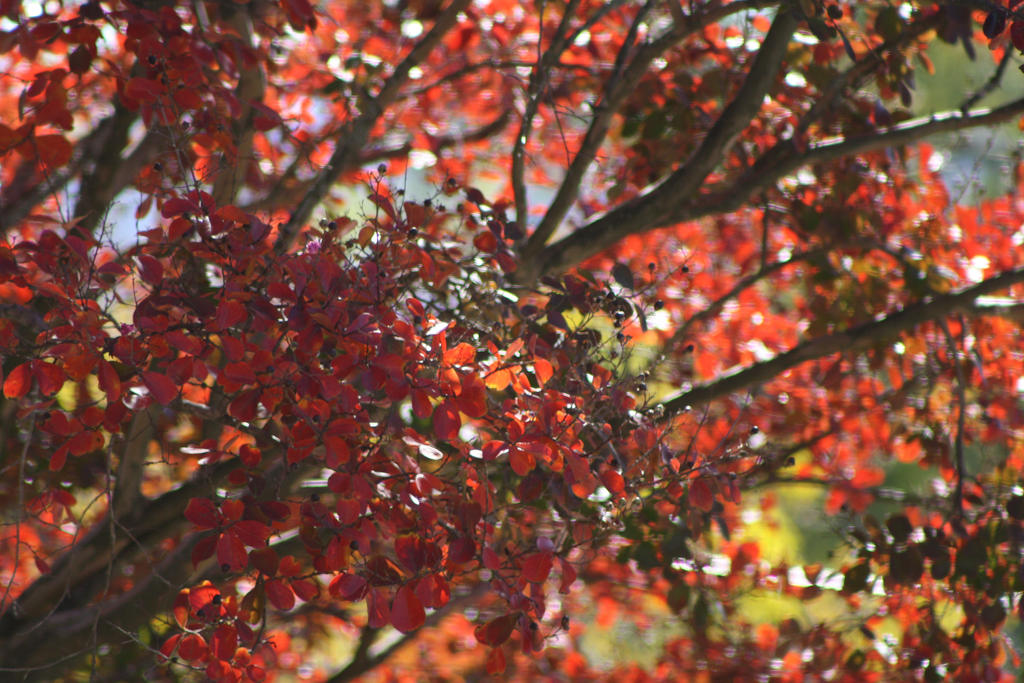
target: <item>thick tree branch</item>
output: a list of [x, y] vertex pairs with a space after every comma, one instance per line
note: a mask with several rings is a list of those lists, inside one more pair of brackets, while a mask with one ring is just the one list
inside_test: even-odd
[[[561, 272], [598, 253], [627, 235], [636, 234], [682, 222], [738, 210], [748, 202], [751, 196], [773, 186], [780, 180], [804, 166], [908, 144], [932, 135], [978, 127], [998, 125], [1024, 113], [1024, 97], [996, 108], [975, 110], [965, 115], [960, 112], [948, 112], [909, 120], [882, 132], [848, 138], [838, 138], [822, 141], [801, 153], [793, 140], [784, 141], [767, 152], [745, 173], [736, 180], [717, 184], [708, 193], [665, 212], [655, 222], [640, 224], [626, 212], [621, 211], [625, 206], [646, 204], [650, 195], [629, 202], [581, 228], [568, 237], [546, 247], [539, 259], [540, 273]], [[608, 221], [616, 211], [620, 222]]]
[[629, 235], [647, 231], [670, 222], [670, 216], [695, 195], [706, 178], [719, 163], [736, 138], [757, 114], [770, 87], [774, 84], [791, 38], [799, 23], [796, 12], [785, 8], [778, 13], [749, 69], [747, 77], [734, 98], [726, 107], [695, 152], [684, 164], [653, 189], [616, 207], [567, 238], [545, 248], [540, 257], [516, 274], [517, 281], [532, 281], [540, 274], [563, 270], [617, 243]]
[[[516, 211], [516, 219], [521, 227], [526, 225], [528, 208], [525, 177], [525, 150], [530, 137], [534, 121], [547, 86], [551, 70], [571, 43], [570, 38], [569, 24], [581, 0], [570, 0], [565, 8], [561, 19], [548, 49], [539, 55], [531, 73], [527, 88], [527, 98], [514, 144], [511, 157], [511, 180]], [[542, 32], [538, 38], [538, 52], [543, 38]], [[543, 14], [540, 24], [543, 28]]]
[[233, 158], [225, 158], [214, 182], [212, 195], [218, 205], [229, 204], [245, 181], [246, 172], [252, 160], [255, 131], [252, 124], [254, 113], [253, 103], [262, 102], [266, 85], [266, 75], [261, 63], [249, 67], [242, 51], [253, 47], [253, 23], [250, 13], [252, 5], [239, 4], [221, 11], [229, 12], [228, 23], [237, 34], [240, 45], [235, 46], [235, 63], [240, 73], [235, 95], [241, 107], [241, 114], [232, 126], [236, 148]]
[[666, 419], [690, 407], [697, 407], [739, 391], [748, 390], [775, 378], [787, 370], [806, 362], [838, 353], [861, 350], [892, 339], [922, 323], [941, 319], [955, 312], [970, 310], [977, 298], [1006, 288], [1024, 281], [1024, 267], [1018, 267], [958, 292], [933, 297], [929, 300], [913, 304], [880, 319], [860, 324], [849, 329], [808, 340], [773, 358], [740, 369], [708, 383], [699, 385], [664, 402]]
[[[627, 63], [636, 31], [653, 6], [651, 2], [645, 5], [637, 15], [619, 52], [611, 75], [605, 86], [602, 100], [594, 106], [594, 114], [580, 147], [569, 166], [556, 194], [541, 221], [530, 237], [522, 253], [524, 261], [531, 262], [541, 253], [545, 245], [561, 224], [577, 199], [583, 178], [595, 159], [606, 137], [615, 116], [653, 62], [673, 46], [707, 26], [739, 12], [756, 9], [775, 4], [764, 0], [750, 0], [735, 2], [708, 10], [696, 15], [685, 16], [675, 0], [670, 0], [669, 5], [676, 20], [672, 28], [660, 37], [641, 46], [631, 60]], [[675, 17], [676, 12], [683, 16]]]
[[523, 252], [524, 259], [529, 260], [540, 250], [561, 223], [578, 196], [579, 188], [585, 174], [591, 165], [606, 137], [613, 119], [637, 81], [649, 67], [651, 62], [668, 46], [665, 40], [647, 46], [627, 65], [627, 61], [640, 26], [655, 4], [655, 0], [649, 0], [638, 12], [618, 53], [612, 74], [606, 84], [602, 101], [595, 106], [592, 119], [579, 149], [570, 164], [554, 198], [540, 223], [531, 235]]
[[369, 652], [377, 632], [376, 629], [365, 628], [356, 651], [348, 665], [329, 679], [326, 683], [346, 683], [381, 665], [400, 649], [414, 640], [426, 629], [436, 626], [443, 618], [456, 611], [460, 611], [482, 597], [489, 588], [489, 584], [479, 583], [463, 595], [451, 598], [447, 604], [428, 615], [423, 626], [416, 631], [402, 636], [374, 655]]
[[452, 0], [451, 4], [440, 14], [432, 27], [395, 69], [376, 96], [368, 96], [363, 104], [363, 111], [339, 131], [334, 152], [326, 165], [318, 174], [287, 222], [281, 228], [274, 249], [279, 253], [287, 252], [312, 213], [315, 206], [321, 202], [339, 175], [354, 164], [368, 141], [374, 126], [389, 106], [398, 98], [401, 88], [407, 83], [411, 71], [421, 63], [455, 25], [459, 16], [470, 4], [469, 0]]
[[126, 109], [118, 99], [114, 105], [114, 112], [101, 125], [103, 132], [102, 136], [97, 138], [93, 152], [87, 155], [87, 164], [91, 164], [91, 172], [84, 173], [81, 182], [81, 190], [78, 194], [78, 201], [74, 208], [72, 219], [78, 218], [78, 228], [86, 233], [91, 233], [102, 220], [109, 205], [121, 188], [114, 181], [119, 172], [122, 161], [121, 154], [128, 143], [128, 135], [132, 123], [137, 117], [137, 113]]

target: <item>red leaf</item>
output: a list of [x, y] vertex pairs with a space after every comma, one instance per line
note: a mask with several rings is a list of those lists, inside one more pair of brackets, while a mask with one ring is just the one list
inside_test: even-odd
[[483, 381], [478, 375], [472, 374], [461, 377], [462, 392], [455, 400], [459, 411], [475, 418], [484, 417], [488, 412], [486, 387]]
[[191, 522], [199, 529], [209, 529], [218, 527], [221, 522], [221, 516], [216, 506], [211, 500], [204, 498], [192, 498], [187, 505], [184, 514], [185, 518]]
[[45, 396], [51, 396], [57, 393], [63, 386], [66, 379], [66, 375], [63, 369], [55, 364], [41, 361], [34, 362], [35, 372], [35, 377], [38, 389]]
[[418, 583], [416, 589], [417, 595], [424, 606], [436, 609], [442, 607], [448, 603], [450, 599], [450, 588], [447, 582], [442, 576], [434, 574], [423, 578]]
[[311, 580], [303, 579], [299, 579], [291, 581], [291, 588], [300, 599], [307, 602], [316, 598], [319, 593], [318, 585]]
[[218, 658], [229, 662], [234, 657], [238, 643], [238, 636], [236, 628], [229, 624], [221, 624], [214, 633], [211, 639], [211, 644], [215, 654]]
[[127, 81], [124, 87], [124, 95], [143, 104], [147, 104], [153, 102], [158, 99], [164, 90], [159, 81], [139, 77], [135, 77]]
[[78, 433], [67, 442], [67, 447], [70, 454], [76, 456], [80, 456], [89, 453], [102, 447], [104, 443], [104, 438], [99, 432], [92, 430], [87, 430]]
[[208, 648], [204, 639], [199, 634], [188, 634], [181, 639], [178, 649], [178, 656], [187, 661], [194, 661], [202, 658], [206, 655]]
[[324, 440], [326, 453], [325, 464], [331, 468], [336, 468], [348, 462], [351, 456], [347, 440], [337, 436], [327, 436]]
[[267, 597], [270, 602], [275, 608], [286, 611], [292, 609], [295, 604], [295, 595], [290, 586], [281, 580], [275, 579], [266, 582], [265, 587]]
[[240, 540], [248, 546], [253, 547], [260, 547], [265, 545], [268, 539], [270, 532], [269, 527], [259, 521], [251, 520], [243, 520], [235, 523], [231, 528], [231, 532], [238, 536]]
[[179, 633], [173, 635], [165, 641], [165, 643], [161, 646], [160, 651], [163, 656], [169, 658], [174, 653], [179, 641], [180, 641], [183, 635]]
[[561, 569], [561, 580], [559, 588], [559, 592], [563, 594], [569, 593], [572, 583], [577, 579], [577, 572], [574, 566], [566, 560], [559, 557], [559, 561]]
[[706, 478], [700, 478], [691, 482], [689, 490], [689, 500], [693, 506], [708, 513], [712, 509], [714, 497], [711, 487]]
[[152, 371], [143, 371], [142, 376], [143, 382], [148, 389], [155, 400], [163, 405], [167, 405], [177, 398], [178, 392], [178, 386], [169, 378], [159, 373]]
[[222, 331], [239, 324], [246, 319], [248, 315], [244, 307], [240, 302], [231, 300], [222, 300], [218, 306], [213, 327], [214, 331]]
[[279, 559], [275, 549], [268, 547], [264, 547], [253, 550], [250, 554], [250, 564], [259, 571], [268, 576], [275, 576], [279, 563]]
[[413, 389], [411, 392], [411, 399], [413, 411], [416, 417], [421, 419], [425, 419], [430, 417], [433, 410], [429, 395], [426, 391], [419, 389]]
[[212, 556], [215, 552], [216, 548], [217, 537], [212, 535], [199, 539], [191, 554], [191, 559], [194, 567], [195, 566]]
[[474, 246], [480, 251], [486, 253], [493, 253], [497, 247], [497, 238], [492, 232], [488, 231], [478, 233], [473, 242]]
[[39, 162], [51, 169], [65, 165], [71, 160], [73, 152], [72, 145], [62, 135], [56, 134], [40, 135], [35, 138]]
[[543, 583], [548, 577], [553, 565], [553, 557], [551, 553], [533, 553], [523, 559], [522, 566], [522, 576], [528, 581], [535, 583]]
[[240, 571], [244, 569], [248, 562], [248, 555], [246, 551], [244, 543], [235, 535], [230, 533], [222, 533], [218, 539], [217, 544], [217, 557], [223, 571]]
[[409, 633], [421, 627], [425, 620], [425, 610], [420, 600], [410, 585], [406, 583], [398, 589], [391, 608], [391, 624], [402, 633]]
[[371, 628], [381, 628], [387, 625], [390, 621], [390, 606], [387, 597], [387, 592], [381, 588], [374, 588], [368, 593], [367, 598], [368, 626]]
[[625, 490], [625, 485], [624, 480], [620, 473], [610, 467], [608, 467], [601, 472], [600, 477], [602, 482], [609, 492], [615, 495], [621, 495]]
[[482, 644], [494, 647], [502, 644], [511, 636], [517, 617], [515, 613], [504, 615], [496, 618], [485, 624], [480, 625], [475, 629], [474, 634], [478, 642]]
[[49, 461], [49, 467], [50, 471], [60, 471], [66, 463], [67, 457], [69, 450], [68, 445], [64, 444], [54, 452]]
[[18, 366], [11, 371], [4, 382], [3, 392], [5, 397], [15, 399], [24, 397], [31, 388], [32, 381], [31, 362], [26, 362]]
[[503, 673], [506, 667], [506, 661], [505, 656], [501, 647], [495, 647], [489, 652], [486, 660], [485, 669], [487, 674], [492, 675]]
[[220, 591], [216, 588], [207, 582], [204, 584], [190, 589], [188, 595], [188, 601], [193, 613], [198, 613], [212, 603], [216, 597], [220, 595]]
[[434, 432], [438, 439], [447, 441], [451, 441], [456, 437], [461, 426], [461, 418], [453, 400], [447, 399], [435, 408], [433, 420]]
[[360, 599], [365, 595], [367, 587], [367, 581], [361, 576], [346, 573], [335, 576], [329, 585], [328, 592], [333, 596], [348, 601], [355, 601]]
[[161, 211], [162, 218], [172, 218], [190, 212], [195, 212], [198, 207], [191, 201], [187, 199], [179, 197], [172, 197], [164, 202]]
[[228, 414], [238, 420], [245, 422], [251, 421], [258, 415], [259, 402], [262, 391], [258, 388], [244, 391], [236, 396], [231, 402], [228, 407]]
[[258, 131], [264, 132], [272, 129], [278, 126], [282, 123], [282, 119], [278, 113], [269, 107], [254, 101], [252, 115], [252, 125]]
[[1010, 38], [1015, 48], [1024, 52], [1024, 20], [1016, 20], [1011, 24], [1010, 31]]
[[536, 463], [533, 455], [529, 452], [514, 446], [509, 450], [509, 463], [513, 471], [520, 476], [524, 476], [534, 469]]
[[138, 256], [140, 274], [143, 280], [149, 284], [155, 286], [162, 282], [164, 273], [163, 265], [155, 258], [147, 254], [142, 254]]

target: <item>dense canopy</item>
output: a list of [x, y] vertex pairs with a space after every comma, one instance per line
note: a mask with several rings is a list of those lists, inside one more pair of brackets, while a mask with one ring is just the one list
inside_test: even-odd
[[[193, 0], [0, 1], [0, 679], [50, 681], [478, 680], [488, 673], [519, 680], [1009, 680], [1020, 665], [1014, 630], [1024, 606], [1024, 348], [1024, 160], [997, 130], [1018, 134], [1024, 13], [1017, 0], [863, 0], [443, 0]], [[950, 142], [962, 133], [988, 147], [987, 176], [978, 149]], [[934, 111], [922, 83], [955, 104]]]

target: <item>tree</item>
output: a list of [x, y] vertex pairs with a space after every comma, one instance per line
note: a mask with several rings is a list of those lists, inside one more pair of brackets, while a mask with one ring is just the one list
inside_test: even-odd
[[[580, 679], [695, 680], [998, 680], [1017, 660], [1003, 625], [1024, 607], [1020, 328], [1023, 306], [1021, 159], [1007, 157], [1008, 191], [967, 207], [950, 195], [931, 135], [1020, 121], [1024, 98], [983, 110], [1024, 44], [1024, 16], [1014, 2], [608, 1], [217, 2], [93, 1], [78, 3], [1, 3], [0, 346], [2, 357], [0, 669], [12, 680], [268, 680], [305, 662], [334, 683], [366, 674]], [[992, 76], [954, 112], [914, 112], [914, 76], [943, 43], [992, 64]], [[771, 555], [755, 526], [777, 520], [786, 495], [820, 490], [831, 552]], [[665, 621], [651, 667], [587, 658], [584, 623]], [[316, 657], [338, 628], [352, 646], [345, 662]], [[771, 595], [789, 605], [783, 618], [750, 607], [748, 598]], [[405, 181], [415, 175], [435, 189], [418, 194]]]

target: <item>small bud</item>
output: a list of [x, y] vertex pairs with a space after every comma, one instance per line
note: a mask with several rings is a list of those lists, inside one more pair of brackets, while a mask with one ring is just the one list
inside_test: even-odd
[[154, 65], [157, 63], [157, 59], [155, 55], [150, 55], [147, 59], [147, 60], [150, 65]]
[[684, 265], [680, 268], [681, 273], [685, 273], [684, 274], [689, 272], [689, 270], [688, 266]]
[[414, 227], [413, 227], [408, 230], [408, 237], [412, 238], [416, 237], [418, 233], [418, 229]]

